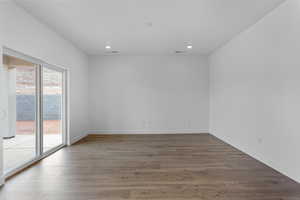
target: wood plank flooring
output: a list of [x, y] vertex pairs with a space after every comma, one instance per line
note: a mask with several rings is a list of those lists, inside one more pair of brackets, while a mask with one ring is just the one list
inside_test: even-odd
[[252, 200], [300, 200], [300, 184], [295, 182], [208, 134], [188, 134], [186, 135], [109, 135], [89, 136], [72, 146], [59, 151], [20, 174], [8, 180], [5, 186], [0, 189], [0, 200], [122, 200], [126, 199], [139, 200]]

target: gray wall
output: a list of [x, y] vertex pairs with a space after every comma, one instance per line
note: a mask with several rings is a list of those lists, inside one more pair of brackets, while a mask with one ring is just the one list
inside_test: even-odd
[[211, 104], [210, 120], [211, 133], [217, 136], [292, 178], [300, 182], [300, 133], [300, 128], [299, 124], [300, 114], [300, 12], [300, 0], [288, 0], [259, 22], [244, 32], [220, 49], [213, 53], [210, 60], [211, 64], [210, 68]]
[[[0, 3], [0, 47], [5, 46], [42, 60], [48, 63], [69, 69], [70, 98], [70, 130], [71, 139], [72, 141], [86, 133], [88, 121], [88, 110], [86, 98], [88, 95], [88, 60], [86, 55], [56, 33], [30, 15], [25, 11], [10, 1], [5, 1]], [[0, 150], [0, 174], [1, 176], [2, 160], [2, 147]], [[1, 147], [2, 143], [0, 138], [0, 147]]]
[[85, 54], [45, 25], [41, 23], [21, 8], [17, 6], [12, 2], [1, 3], [0, 18], [0, 23], [3, 29], [3, 36], [2, 45], [31, 56], [42, 60], [48, 63], [69, 69], [69, 80], [70, 94], [69, 98], [70, 122], [70, 131], [71, 141], [85, 134], [88, 127], [88, 108], [86, 98], [88, 95], [88, 58]]
[[209, 79], [207, 57], [182, 55], [180, 56], [95, 56], [90, 58], [90, 94], [89, 99], [90, 129], [97, 133], [105, 132], [114, 133], [140, 133], [145, 132], [149, 133], [196, 132], [208, 132], [208, 113], [209, 106], [208, 77]]

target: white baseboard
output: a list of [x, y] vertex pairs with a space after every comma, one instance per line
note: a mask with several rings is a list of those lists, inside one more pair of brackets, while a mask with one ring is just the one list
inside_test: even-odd
[[71, 138], [71, 141], [69, 145], [73, 145], [74, 144], [88, 135], [86, 132], [85, 134], [83, 134], [79, 136], [77, 136], [73, 138]]
[[227, 139], [223, 137], [217, 135], [212, 132], [210, 134], [217, 138], [218, 139], [229, 145], [245, 154], [246, 154], [256, 160], [271, 168], [276, 171], [289, 178], [293, 180], [298, 183], [300, 183], [300, 180], [298, 179], [297, 179], [286, 172], [284, 170], [274, 166], [276, 165], [274, 164], [270, 161], [264, 158], [259, 158], [258, 156], [251, 152], [246, 150], [241, 146], [232, 142], [231, 142]]
[[184, 129], [180, 129], [182, 130], [90, 130], [89, 129], [88, 134], [194, 134], [209, 133], [208, 130]]

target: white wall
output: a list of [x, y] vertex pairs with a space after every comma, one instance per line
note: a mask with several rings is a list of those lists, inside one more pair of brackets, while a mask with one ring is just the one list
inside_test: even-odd
[[[7, 109], [8, 104], [7, 103], [5, 100], [7, 99], [4, 93], [3, 92], [2, 87], [0, 90], [0, 127], [4, 128], [2, 129], [7, 129], [6, 127], [8, 123], [6, 117], [5, 109]], [[2, 185], [4, 181], [2, 176], [3, 174], [3, 150], [2, 152], [3, 146], [3, 140], [0, 132], [0, 186]], [[4, 69], [1, 65], [3, 64], [2, 59], [3, 59], [1, 55], [2, 55], [2, 48], [0, 48], [0, 87], [2, 86], [5, 81], [3, 78], [3, 73], [1, 73]], [[0, 27], [0, 43], [2, 39], [1, 29]], [[5, 104], [5, 107], [4, 106]]]
[[[70, 43], [51, 30], [20, 8], [11, 2], [1, 1], [0, 4], [0, 23], [1, 29], [3, 28], [2, 33], [0, 36], [0, 46], [5, 46], [31, 56], [42, 60], [51, 64], [68, 68], [70, 72], [70, 128], [71, 140], [83, 134], [87, 130], [88, 116], [87, 108], [88, 84], [88, 58], [79, 50]], [[0, 165], [2, 160], [0, 157]]]
[[208, 132], [209, 95], [208, 88], [208, 67], [207, 58], [196, 56], [183, 56], [95, 56], [90, 58], [90, 94], [89, 98], [90, 126], [89, 126], [93, 133], [174, 133], [197, 132]]
[[70, 89], [71, 97], [70, 95], [71, 128], [70, 132], [72, 137], [73, 138], [82, 134], [87, 128], [87, 103], [86, 98], [88, 95], [88, 60], [87, 56], [67, 41], [45, 26], [25, 12], [24, 10], [16, 6], [12, 3], [7, 3], [1, 11], [1, 18], [5, 19], [4, 26], [4, 30], [3, 45], [10, 48], [40, 59], [51, 64], [68, 68], [70, 72]]
[[[134, 133], [151, 132], [155, 133], [174, 132], [207, 132], [209, 119], [209, 96], [208, 65], [205, 57], [185, 56], [108, 56], [90, 57], [90, 80], [88, 81], [88, 59], [82, 52], [12, 3], [0, 4], [0, 29], [4, 27], [4, 32], [0, 32], [0, 44], [56, 65], [70, 68], [71, 88], [70, 104], [71, 116], [71, 138], [79, 137], [88, 129], [95, 132], [120, 133]], [[300, 181], [300, 144], [299, 124], [300, 114], [300, 80], [299, 75], [300, 67], [300, 2], [296, 0], [289, 0], [283, 4], [255, 25], [212, 54], [210, 58], [210, 87], [211, 91], [210, 120], [210, 132], [294, 179]], [[2, 152], [0, 152], [0, 174], [2, 165]], [[92, 90], [88, 96], [88, 82]], [[90, 114], [87, 113], [88, 102]], [[90, 118], [90, 125], [86, 124]], [[2, 144], [0, 136], [0, 150]]]
[[287, 175], [300, 182], [300, 120], [300, 0], [288, 0], [259, 22], [244, 32], [220, 49], [213, 53], [210, 59], [210, 82], [211, 96], [210, 121], [211, 133]]

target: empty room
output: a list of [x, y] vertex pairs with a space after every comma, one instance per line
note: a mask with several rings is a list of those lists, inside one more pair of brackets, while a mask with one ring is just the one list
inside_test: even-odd
[[41, 0], [0, 0], [0, 200], [206, 200], [300, 200], [300, 24], [300, 0]]

